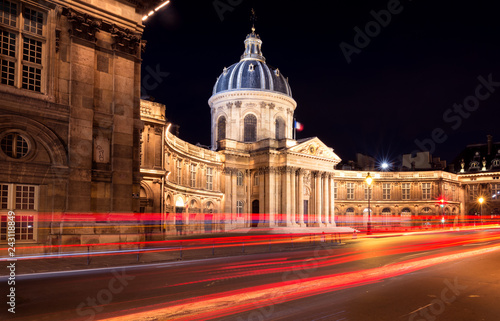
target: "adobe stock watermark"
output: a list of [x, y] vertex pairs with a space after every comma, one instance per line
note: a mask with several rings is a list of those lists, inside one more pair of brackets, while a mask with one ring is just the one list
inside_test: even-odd
[[102, 312], [105, 307], [103, 306], [112, 302], [115, 295], [122, 292], [129, 283], [129, 281], [134, 280], [136, 276], [132, 276], [126, 275], [125, 269], [118, 270], [113, 270], [112, 273], [115, 276], [108, 281], [107, 287], [102, 289], [97, 292], [96, 296], [92, 297], [87, 297], [85, 301], [81, 302], [76, 308], [76, 312], [80, 317], [88, 316], [87, 321], [91, 321], [95, 319], [97, 313]]
[[439, 297], [437, 297], [433, 300], [427, 305], [416, 310], [410, 313], [408, 321], [432, 321], [437, 320], [437, 317], [445, 312], [447, 306], [456, 301], [457, 297], [460, 296], [467, 287], [463, 285], [458, 284], [458, 278], [456, 277], [452, 283], [448, 280], [444, 280], [445, 287], [442, 290]]
[[148, 91], [154, 90], [158, 88], [164, 80], [171, 73], [167, 72], [161, 71], [160, 64], [157, 64], [153, 70], [149, 65], [145, 67], [145, 74], [141, 82], [141, 97], [148, 96]]
[[215, 10], [221, 22], [223, 22], [225, 18], [224, 15], [228, 12], [232, 12], [238, 6], [242, 3], [243, 3], [243, 0], [214, 0], [212, 3]]
[[389, 0], [387, 4], [387, 9], [383, 9], [378, 11], [372, 10], [369, 12], [373, 19], [366, 23], [363, 29], [357, 26], [354, 27], [355, 33], [352, 44], [345, 42], [341, 42], [339, 46], [348, 64], [352, 61], [351, 55], [360, 54], [362, 50], [368, 46], [373, 38], [377, 37], [381, 32], [385, 28], [390, 24], [394, 15], [400, 14], [404, 9], [399, 0]]
[[[474, 90], [474, 94], [465, 97], [462, 103], [454, 103], [452, 107], [447, 109], [443, 114], [443, 121], [447, 124], [451, 124], [451, 130], [457, 130], [462, 125], [463, 121], [471, 116], [473, 112], [477, 111], [481, 102], [487, 100], [496, 90], [496, 88], [500, 87], [500, 82], [494, 80], [491, 72], [487, 77], [479, 76], [477, 78], [479, 83]], [[432, 130], [430, 137], [422, 140], [415, 139], [414, 142], [420, 151], [428, 151], [431, 155], [436, 149], [436, 145], [444, 143], [448, 138], [448, 136], [443, 128], [438, 127]], [[427, 162], [423, 159], [419, 160], [418, 150], [414, 150], [411, 155], [417, 154], [417, 156], [414, 160], [416, 164], [418, 161]], [[421, 158], [426, 158], [423, 154]]]
[[[314, 254], [313, 258], [307, 258], [303, 260], [301, 265], [295, 265], [292, 270], [285, 271], [282, 275], [282, 282], [294, 282], [293, 284], [296, 290], [300, 289], [304, 280], [312, 276], [312, 273], [318, 269], [318, 265], [317, 261], [325, 255], [320, 254], [320, 250], [326, 250], [327, 254], [326, 255], [333, 255], [334, 253], [333, 249], [329, 248], [327, 244], [323, 243], [318, 246], [314, 249]], [[271, 318], [275, 311], [275, 305], [278, 304], [283, 303], [285, 299], [281, 296], [289, 293], [290, 290], [279, 289], [279, 290], [272, 292], [268, 303], [263, 303], [261, 299], [257, 299], [253, 303], [256, 309], [249, 313], [246, 319], [238, 316], [237, 321], [252, 321], [257, 320], [262, 321]], [[282, 291], [288, 291], [285, 293]]]

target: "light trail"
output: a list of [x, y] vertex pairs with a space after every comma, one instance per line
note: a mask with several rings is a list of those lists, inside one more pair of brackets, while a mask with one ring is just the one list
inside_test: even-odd
[[248, 288], [200, 297], [195, 302], [192, 298], [169, 303], [167, 307], [151, 309], [146, 312], [137, 312], [128, 309], [128, 314], [104, 319], [109, 321], [150, 319], [154, 317], [160, 320], [202, 320], [222, 317], [251, 310], [260, 307], [282, 303], [324, 293], [381, 281], [385, 279], [409, 273], [435, 265], [484, 254], [500, 250], [500, 244], [467, 251], [456, 251], [451, 254], [443, 255], [433, 255], [422, 258], [409, 260], [392, 264], [382, 267], [352, 272], [309, 278], [287, 281]]

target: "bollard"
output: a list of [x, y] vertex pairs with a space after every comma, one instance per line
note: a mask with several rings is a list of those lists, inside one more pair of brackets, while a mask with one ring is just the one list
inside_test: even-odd
[[292, 248], [294, 248], [293, 237], [293, 235], [290, 235]]
[[87, 265], [91, 264], [90, 263], [90, 255], [89, 254], [90, 250], [90, 246], [87, 246], [88, 250], [87, 261]]
[[180, 259], [182, 259], [183, 252], [182, 251], [182, 240], [180, 243]]
[[242, 253], [245, 253], [245, 246], [243, 241], [242, 246]]
[[271, 252], [271, 239], [269, 239], [269, 252]]
[[213, 242], [212, 254], [214, 257], [215, 253], [214, 240]]
[[139, 262], [139, 255], [140, 249], [140, 245], [138, 244], [137, 258], [137, 262]]

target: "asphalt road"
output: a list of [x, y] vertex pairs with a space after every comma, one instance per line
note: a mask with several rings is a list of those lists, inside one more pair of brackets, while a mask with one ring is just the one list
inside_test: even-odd
[[[364, 239], [341, 245], [322, 243], [311, 249], [289, 252], [258, 254], [104, 269], [23, 275], [16, 276], [16, 314], [8, 313], [6, 303], [0, 312], [0, 320], [100, 320], [105, 319], [124, 320], [171, 320], [176, 319], [195, 320], [206, 319], [229, 320], [442, 320], [498, 320], [500, 315], [500, 252], [494, 246], [500, 247], [500, 230], [486, 230], [482, 231], [439, 233]], [[3, 299], [8, 293], [7, 279], [3, 276], [0, 280]]]

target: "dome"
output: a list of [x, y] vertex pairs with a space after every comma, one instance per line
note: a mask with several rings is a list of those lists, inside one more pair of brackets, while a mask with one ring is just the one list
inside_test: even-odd
[[265, 63], [265, 59], [262, 54], [261, 49], [262, 42], [257, 34], [255, 34], [255, 29], [252, 28], [252, 32], [245, 38], [245, 51], [239, 62], [232, 65], [228, 68], [224, 68], [223, 72], [218, 78], [213, 89], [213, 95], [226, 91], [249, 90], [255, 90], [277, 92], [291, 97], [292, 95], [288, 81], [281, 73], [278, 69], [272, 69]]

